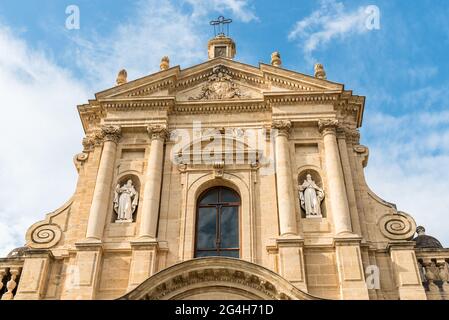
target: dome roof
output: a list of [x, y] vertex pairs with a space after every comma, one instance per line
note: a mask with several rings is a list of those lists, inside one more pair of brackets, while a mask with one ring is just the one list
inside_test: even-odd
[[11, 258], [23, 256], [26, 251], [30, 250], [30, 248], [25, 246], [21, 247], [19, 247], [12, 250], [7, 256], [7, 258]]
[[418, 236], [413, 239], [416, 243], [416, 248], [443, 248], [442, 243], [441, 245], [440, 241], [433, 237], [425, 234], [425, 228], [421, 226], [420, 225], [417, 229]]

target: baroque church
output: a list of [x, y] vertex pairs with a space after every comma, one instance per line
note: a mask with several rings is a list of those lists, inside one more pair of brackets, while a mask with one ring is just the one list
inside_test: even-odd
[[270, 64], [249, 65], [235, 61], [236, 44], [226, 33], [219, 32], [208, 43], [208, 61], [188, 68], [171, 67], [168, 56], [162, 58], [159, 72], [128, 82], [126, 70], [119, 71], [116, 86], [101, 92], [78, 109], [85, 135], [82, 151], [73, 158], [79, 176], [75, 193], [64, 205], [31, 226], [26, 233], [26, 244], [0, 259], [0, 297], [4, 300], [114, 299], [147, 300], [185, 299], [286, 300], [352, 299], [381, 300], [416, 299], [449, 300], [448, 269], [449, 249], [445, 249], [406, 213], [397, 210], [395, 205], [379, 198], [365, 183], [364, 168], [368, 165], [369, 149], [360, 143], [359, 129], [362, 125], [365, 97], [356, 95], [341, 84], [329, 81], [322, 64], [316, 64], [313, 76], [282, 68], [281, 55], [274, 51]]

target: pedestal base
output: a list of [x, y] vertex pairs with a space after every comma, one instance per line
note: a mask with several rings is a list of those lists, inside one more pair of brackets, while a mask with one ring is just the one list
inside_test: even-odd
[[292, 237], [287, 237], [276, 238], [276, 245], [278, 253], [279, 259], [279, 273], [296, 287], [304, 292], [307, 292], [307, 287], [305, 277], [304, 256], [303, 249], [304, 243], [304, 239], [297, 237]]

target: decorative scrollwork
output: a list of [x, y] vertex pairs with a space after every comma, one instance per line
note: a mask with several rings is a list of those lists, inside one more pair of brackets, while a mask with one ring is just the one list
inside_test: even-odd
[[272, 122], [271, 128], [278, 131], [276, 132], [281, 135], [286, 135], [288, 136], [291, 130], [292, 125], [291, 121], [285, 120], [276, 120]]
[[39, 226], [32, 231], [31, 236], [31, 242], [29, 245], [34, 248], [50, 248], [56, 245], [60, 241], [62, 234], [62, 232], [59, 226], [55, 224], [46, 224]]
[[212, 74], [209, 78], [207, 83], [201, 88], [201, 91], [198, 95], [193, 97], [189, 97], [189, 100], [227, 100], [245, 97], [242, 93], [232, 77], [229, 69], [226, 66], [220, 65], [213, 68]]
[[410, 240], [415, 233], [416, 228], [416, 224], [413, 218], [407, 214], [403, 212], [399, 212], [393, 215], [390, 214], [385, 215], [379, 219], [378, 225], [382, 234], [389, 239], [394, 240]]

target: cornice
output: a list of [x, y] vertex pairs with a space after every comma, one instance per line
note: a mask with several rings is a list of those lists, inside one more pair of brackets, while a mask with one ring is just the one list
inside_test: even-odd
[[175, 101], [175, 96], [166, 96], [164, 97], [156, 97], [134, 98], [127, 98], [105, 99], [99, 99], [98, 101], [102, 107], [106, 110], [111, 109], [134, 109], [132, 110], [141, 109], [149, 109], [147, 108], [156, 109], [161, 109], [165, 110], [169, 109], [174, 105]]
[[268, 104], [272, 105], [276, 105], [283, 104], [281, 105], [289, 104], [304, 103], [308, 104], [319, 103], [331, 103], [333, 104], [338, 101], [339, 97], [339, 92], [335, 91], [330, 91], [326, 92], [265, 92], [264, 97]]
[[256, 99], [247, 99], [245, 100], [227, 100], [205, 101], [200, 101], [178, 102], [174, 105], [173, 112], [176, 113], [185, 113], [189, 114], [206, 113], [219, 113], [226, 112], [224, 113], [235, 112], [258, 112], [270, 110], [269, 106], [265, 102], [264, 100]]

